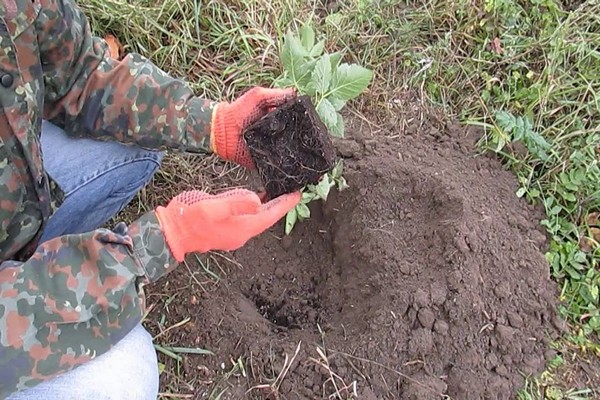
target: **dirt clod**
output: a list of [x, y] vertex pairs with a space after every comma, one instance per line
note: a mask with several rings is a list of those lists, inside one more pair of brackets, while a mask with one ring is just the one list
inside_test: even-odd
[[437, 334], [442, 335], [442, 336], [447, 334], [448, 332], [449, 327], [448, 323], [442, 320], [436, 320], [434, 324], [434, 330]]
[[523, 320], [521, 316], [518, 313], [509, 311], [508, 313], [507, 311], [507, 317], [510, 325], [514, 328], [521, 328], [523, 325]]
[[418, 318], [421, 324], [424, 328], [432, 329], [435, 320], [435, 316], [433, 312], [428, 309], [424, 308], [418, 311]]
[[274, 110], [247, 128], [243, 134], [251, 156], [264, 185], [267, 196], [271, 199], [300, 189], [308, 184], [317, 184], [322, 176], [334, 167], [336, 159], [336, 152], [327, 129], [319, 117], [310, 98], [306, 96], [299, 96]]

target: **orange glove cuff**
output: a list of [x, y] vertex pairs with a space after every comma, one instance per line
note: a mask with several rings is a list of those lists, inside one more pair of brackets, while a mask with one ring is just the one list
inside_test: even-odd
[[[214, 153], [225, 159], [229, 159], [230, 152], [227, 147], [227, 131], [232, 129], [231, 128], [227, 129], [225, 121], [225, 117], [227, 114], [227, 110], [226, 110], [228, 103], [222, 102], [217, 104], [213, 110], [211, 125], [211, 148]], [[229, 125], [232, 126], [232, 121], [229, 121]]]
[[234, 162], [249, 169], [255, 169], [242, 134], [243, 127], [238, 122], [238, 118], [231, 104], [225, 102], [221, 102], [214, 108], [212, 117], [211, 132], [211, 150], [225, 160]]
[[175, 204], [169, 204], [168, 208], [160, 206], [155, 210], [158, 220], [170, 250], [174, 257], [178, 262], [182, 262], [184, 260], [186, 252], [184, 246], [185, 241], [184, 238], [186, 235], [177, 217], [178, 211], [175, 207]]

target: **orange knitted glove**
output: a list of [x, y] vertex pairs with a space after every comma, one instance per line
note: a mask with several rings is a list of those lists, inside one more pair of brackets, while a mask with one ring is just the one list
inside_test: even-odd
[[156, 214], [171, 252], [177, 261], [181, 262], [188, 253], [215, 250], [231, 251], [242, 247], [246, 242], [269, 228], [273, 225], [298, 204], [301, 198], [300, 192], [284, 195], [263, 204], [257, 194], [251, 191], [242, 189], [235, 189], [217, 195], [213, 195], [199, 191], [186, 191], [173, 198], [166, 207], [159, 206], [156, 210]]
[[297, 96], [294, 89], [272, 89], [260, 87], [254, 87], [232, 103], [222, 102], [217, 105], [213, 111], [211, 129], [211, 150], [225, 160], [231, 161], [250, 169], [255, 168], [242, 135], [243, 130], [248, 126], [265, 115], [274, 108]]

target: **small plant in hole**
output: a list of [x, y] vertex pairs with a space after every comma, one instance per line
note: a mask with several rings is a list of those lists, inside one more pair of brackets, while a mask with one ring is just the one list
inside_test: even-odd
[[[275, 86], [282, 87], [294, 87], [297, 91], [299, 96], [308, 96], [315, 105], [315, 110], [330, 135], [343, 138], [345, 131], [344, 121], [340, 112], [349, 100], [356, 98], [368, 87], [373, 75], [372, 71], [357, 64], [343, 63], [342, 59], [344, 55], [343, 51], [331, 53], [324, 52], [325, 46], [325, 39], [316, 41], [315, 33], [310, 24], [304, 24], [297, 34], [290, 31], [285, 35], [280, 55], [280, 59], [283, 66], [283, 73], [275, 82]], [[303, 193], [301, 203], [286, 215], [285, 231], [287, 235], [291, 232], [297, 221], [301, 221], [310, 217], [310, 211], [307, 205], [312, 201], [327, 199], [330, 189], [335, 186], [340, 192], [348, 187], [343, 174], [343, 161], [339, 160], [332, 169], [325, 173], [318, 183], [305, 185], [302, 189]]]

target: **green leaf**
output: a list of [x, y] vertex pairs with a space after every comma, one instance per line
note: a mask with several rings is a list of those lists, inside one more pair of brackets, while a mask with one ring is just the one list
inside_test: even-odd
[[581, 279], [581, 275], [574, 269], [568, 266], [565, 269], [565, 270], [569, 275], [572, 279], [576, 280], [580, 280]]
[[494, 150], [495, 152], [499, 152], [503, 149], [506, 144], [506, 140], [504, 135], [500, 132], [497, 131], [499, 130], [494, 129], [495, 132], [497, 132], [494, 136], [493, 139], [497, 142], [496, 146]]
[[328, 90], [331, 80], [331, 66], [329, 56], [328, 54], [325, 54], [318, 59], [318, 60], [313, 71], [311, 79], [311, 83], [314, 83], [315, 88], [318, 93], [324, 93]]
[[337, 179], [341, 177], [342, 176], [343, 168], [343, 159], [340, 159], [334, 167], [331, 172], [331, 176], [335, 179]]
[[321, 56], [321, 55], [323, 52], [325, 44], [325, 40], [320, 40], [322, 41], [317, 42], [314, 47], [310, 50], [310, 56], [315, 58]]
[[337, 12], [338, 13], [333, 13], [328, 15], [325, 19], [326, 24], [328, 24], [332, 25], [337, 28], [340, 28], [340, 25], [344, 16], [341, 13]]
[[175, 353], [194, 354], [205, 355], [215, 355], [212, 351], [201, 348], [197, 348], [175, 347], [162, 347], [165, 349], [169, 351], [171, 351]]
[[335, 111], [339, 111], [345, 106], [346, 102], [334, 96], [331, 95], [326, 98], [328, 99], [333, 106], [335, 110]]
[[296, 206], [296, 209], [298, 217], [301, 220], [310, 218], [310, 210], [307, 206], [306, 204], [301, 203]]
[[513, 130], [513, 141], [517, 141], [521, 140], [524, 136], [526, 132], [526, 127], [525, 120], [521, 117], [516, 117], [515, 120], [515, 125]]
[[309, 54], [303, 47], [299, 39], [290, 33], [285, 35], [284, 45], [282, 49], [281, 60], [288, 79], [290, 79], [294, 86], [299, 89], [303, 89], [310, 78], [312, 67], [311, 63], [306, 61], [306, 58]]
[[315, 35], [314, 31], [310, 25], [308, 24], [302, 26], [299, 31], [302, 45], [309, 53], [312, 49], [313, 49], [315, 41]]
[[329, 54], [332, 70], [336, 70], [343, 56], [343, 52], [340, 51]]
[[[600, 288], [597, 284], [591, 283], [590, 282], [589, 287], [590, 294], [594, 303], [597, 303], [600, 299]], [[587, 276], [591, 278], [589, 279], [594, 279], [594, 278], [597, 273], [591, 270], [590, 271], [592, 272], [588, 272]]]
[[315, 191], [320, 198], [324, 200], [327, 200], [330, 188], [330, 183], [328, 175], [324, 175], [321, 180], [315, 187]]
[[561, 183], [566, 188], [571, 191], [577, 191], [578, 189], [577, 185], [573, 184], [570, 176], [563, 172], [562, 171], [559, 175]]
[[340, 191], [340, 192], [348, 188], [349, 188], [349, 186], [346, 181], [344, 177], [340, 177], [338, 181], [337, 182], [338, 191]]
[[515, 117], [511, 114], [507, 112], [503, 111], [500, 111], [496, 113], [496, 120], [498, 124], [504, 130], [508, 133], [512, 132], [516, 125], [516, 121]]
[[531, 188], [528, 194], [531, 199], [535, 199], [539, 197], [541, 193], [540, 190], [533, 188], [532, 190]]
[[314, 98], [315, 97], [317, 96], [317, 92], [315, 84], [313, 81], [309, 81], [304, 87], [304, 88], [302, 91], [302, 93], [310, 96]]
[[327, 99], [323, 99], [317, 106], [316, 110], [319, 116], [330, 132], [333, 128], [337, 123], [337, 114], [333, 106]]
[[300, 38], [292, 33], [288, 32], [285, 37], [286, 42], [290, 44], [290, 49], [296, 57], [305, 57], [309, 56], [309, 50], [305, 49]]
[[300, 69], [298, 75], [298, 79], [297, 83], [299, 88], [307, 88], [311, 80], [312, 72], [316, 64], [316, 60], [312, 60], [305, 63]]
[[576, 202], [577, 200], [575, 196], [572, 193], [564, 191], [560, 191], [564, 199], [571, 202]]
[[315, 199], [316, 195], [315, 193], [309, 192], [303, 192], [301, 201], [306, 204], [307, 203]]
[[552, 216], [560, 214], [560, 212], [564, 209], [561, 206], [557, 205], [556, 205], [547, 213]]
[[346, 101], [354, 98], [361, 94], [368, 85], [374, 73], [370, 70], [355, 64], [350, 65], [346, 63], [342, 63], [337, 69], [333, 75], [333, 79], [331, 85], [331, 89], [329, 94]]
[[277, 88], [285, 88], [293, 85], [294, 83], [289, 77], [282, 75], [273, 82], [273, 86]]
[[517, 190], [516, 195], [519, 199], [520, 198], [524, 196], [526, 192], [526, 188], [522, 187]]
[[337, 121], [335, 125], [330, 128], [329, 132], [330, 134], [336, 137], [338, 137], [343, 138], [344, 136], [345, 125], [344, 124], [343, 117], [338, 113], [336, 113]]
[[295, 207], [287, 213], [286, 217], [285, 226], [285, 233], [289, 235], [296, 223], [298, 218], [296, 207]]

